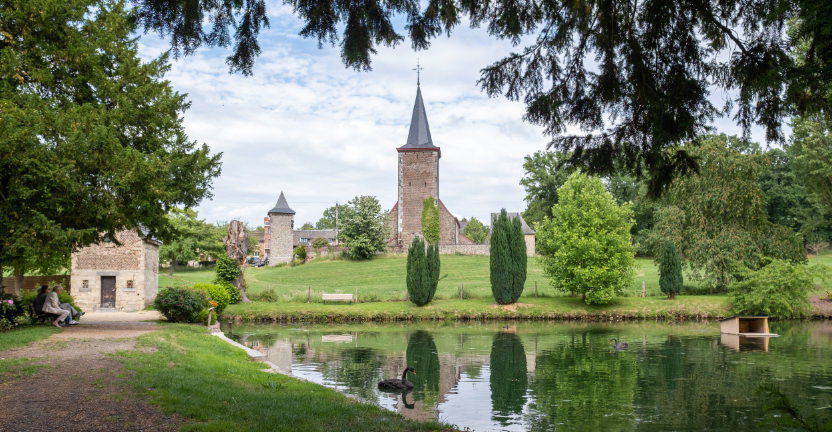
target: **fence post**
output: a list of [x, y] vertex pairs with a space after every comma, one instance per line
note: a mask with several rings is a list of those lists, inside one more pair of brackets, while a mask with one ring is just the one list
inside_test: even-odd
[[358, 297], [357, 292], [358, 290], [356, 285], [355, 289], [354, 300], [355, 303], [358, 303]]
[[645, 298], [646, 296], [646, 283], [644, 280], [642, 283], [642, 298]]
[[311, 286], [308, 286], [307, 303], [310, 303], [311, 301]]
[[538, 295], [538, 287], [536, 279], [534, 283], [535, 291], [535, 296], [537, 299]]
[[464, 283], [461, 283], [460, 288], [460, 299], [463, 299], [464, 297]]

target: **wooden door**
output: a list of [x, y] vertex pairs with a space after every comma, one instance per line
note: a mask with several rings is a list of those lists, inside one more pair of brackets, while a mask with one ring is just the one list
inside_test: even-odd
[[101, 308], [115, 308], [116, 288], [116, 276], [101, 276]]

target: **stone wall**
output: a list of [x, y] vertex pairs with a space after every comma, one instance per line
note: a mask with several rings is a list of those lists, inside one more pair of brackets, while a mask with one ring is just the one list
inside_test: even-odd
[[535, 235], [533, 234], [527, 234], [524, 236], [525, 240], [527, 252], [526, 255], [529, 256], [534, 256], [536, 252], [535, 245]]
[[135, 231], [121, 231], [116, 234], [117, 238], [122, 245], [118, 245], [114, 242], [103, 242], [85, 247], [73, 253], [72, 269], [105, 270], [141, 270], [142, 245], [143, 241]]
[[16, 290], [14, 276], [4, 277], [3, 279], [3, 283], [6, 293], [10, 293], [14, 295], [19, 296], [26, 292], [35, 291], [43, 285], [48, 285], [51, 289], [54, 285], [61, 284], [69, 293], [71, 276], [69, 275], [54, 275], [50, 276], [24, 276], [22, 290]]
[[270, 225], [271, 230], [270, 237], [270, 246], [269, 265], [273, 265], [291, 262], [293, 255], [293, 216], [288, 214], [270, 214]]
[[445, 245], [439, 244], [439, 251], [441, 255], [450, 255], [459, 253], [465, 255], [490, 255], [490, 245], [486, 244], [481, 245], [477, 244], [447, 244]]

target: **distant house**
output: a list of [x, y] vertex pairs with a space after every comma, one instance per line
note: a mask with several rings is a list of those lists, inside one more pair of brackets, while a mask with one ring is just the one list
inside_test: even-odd
[[[526, 222], [518, 212], [507, 212], [509, 219], [519, 218], [521, 223], [522, 230], [524, 234], [527, 252], [527, 256], [535, 256], [535, 231], [529, 227]], [[490, 231], [488, 235], [489, 243], [491, 236], [491, 232], [493, 232], [494, 221], [499, 217], [500, 213], [491, 213], [491, 223], [492, 231]]]
[[159, 255], [158, 248], [161, 242], [148, 236], [146, 232], [140, 233], [133, 230], [117, 232], [116, 237], [120, 245], [112, 241], [105, 241], [82, 248], [71, 254], [71, 285], [70, 290], [78, 306], [85, 310], [138, 311], [153, 303], [158, 291], [158, 273]]
[[330, 245], [337, 245], [336, 236], [336, 230], [332, 229], [326, 229], [324, 230], [295, 230], [293, 233], [293, 244], [296, 248], [298, 245], [311, 246], [313, 240], [317, 238], [326, 238]]

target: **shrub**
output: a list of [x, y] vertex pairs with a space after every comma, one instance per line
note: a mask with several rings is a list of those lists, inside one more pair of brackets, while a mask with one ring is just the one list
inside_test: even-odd
[[[264, 302], [277, 302], [279, 299], [279, 294], [271, 289], [266, 289], [262, 291], [251, 296], [252, 300]], [[305, 294], [304, 299], [305, 301]]]
[[490, 266], [490, 278], [492, 293], [497, 303], [502, 304], [516, 303], [522, 293], [526, 277], [526, 268], [527, 262], [525, 242], [524, 236], [519, 218], [509, 219], [505, 209], [502, 209], [501, 213], [493, 223], [491, 243]]
[[25, 310], [22, 306], [20, 299], [16, 298], [9, 294], [0, 295], [0, 331], [4, 330], [8, 330], [15, 327], [17, 324], [17, 318], [24, 314]]
[[329, 246], [329, 240], [323, 237], [319, 237], [314, 239], [313, 239], [311, 244], [313, 248], [315, 251], [316, 257], [320, 257], [320, 249], [324, 248]]
[[225, 289], [229, 297], [229, 304], [236, 304], [241, 300], [241, 296], [239, 291], [234, 285], [229, 282], [225, 281], [220, 282], [215, 280], [215, 284], [220, 286]]
[[659, 283], [662, 292], [668, 295], [671, 300], [680, 292], [683, 284], [683, 278], [680, 258], [676, 246], [673, 241], [667, 240], [664, 243], [662, 257], [660, 263], [660, 276]]
[[411, 301], [418, 306], [423, 306], [429, 303], [433, 299], [438, 283], [439, 267], [438, 246], [434, 245], [430, 245], [426, 255], [425, 245], [421, 238], [417, 236], [413, 240], [408, 252], [407, 260], [406, 283], [408, 294]]
[[[195, 323], [206, 324], [207, 324], [208, 316], [209, 311], [206, 309], [198, 313], [196, 318], [194, 321]], [[218, 320], [218, 315], [215, 313], [211, 315], [211, 323], [209, 324], [215, 324]]]
[[307, 250], [305, 246], [303, 245], [298, 245], [298, 246], [294, 248], [294, 255], [297, 260], [302, 264], [306, 261], [307, 254]]
[[807, 315], [810, 308], [808, 293], [813, 288], [813, 282], [816, 277], [827, 281], [828, 268], [824, 266], [814, 266], [810, 267], [804, 264], [794, 264], [778, 259], [772, 259], [768, 264], [756, 271], [750, 269], [740, 264], [735, 265], [733, 271], [734, 282], [729, 285], [730, 296], [732, 303], [732, 312], [741, 315], [761, 315], [786, 318], [803, 317]]
[[237, 261], [233, 260], [223, 253], [217, 259], [215, 270], [215, 282], [231, 282], [237, 279], [241, 275], [241, 270]]
[[224, 310], [230, 303], [230, 296], [225, 286], [217, 285], [219, 284], [203, 283], [197, 283], [193, 285], [193, 289], [207, 292], [211, 300], [217, 302], [218, 304], [215, 308], [217, 315], [221, 315]]
[[159, 292], [154, 303], [157, 310], [165, 316], [168, 321], [173, 322], [197, 322], [199, 313], [208, 308], [209, 304], [208, 294], [204, 291], [200, 291], [187, 288], [175, 287], [168, 287]]

